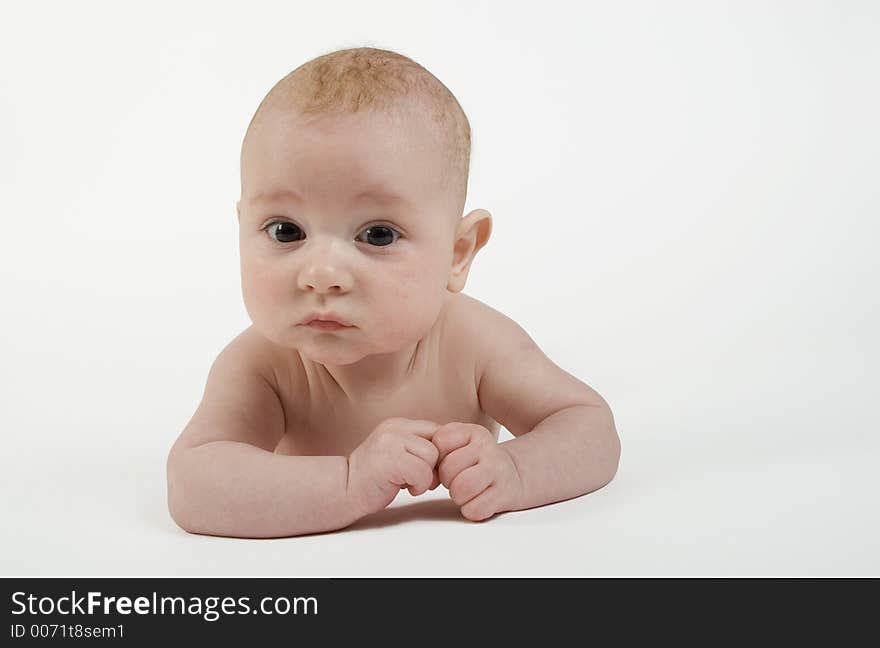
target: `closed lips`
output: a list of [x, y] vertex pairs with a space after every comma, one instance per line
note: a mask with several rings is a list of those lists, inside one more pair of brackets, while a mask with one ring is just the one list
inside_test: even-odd
[[322, 316], [316, 315], [311, 315], [302, 323], [309, 324], [313, 322], [335, 323], [344, 326], [352, 326], [345, 321], [335, 316], [326, 315]]

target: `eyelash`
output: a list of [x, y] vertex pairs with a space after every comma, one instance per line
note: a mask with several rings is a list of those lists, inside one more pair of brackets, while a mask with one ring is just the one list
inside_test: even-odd
[[[378, 246], [370, 245], [370, 247], [378, 249], [389, 248], [395, 244], [399, 240], [403, 237], [402, 233], [394, 227], [388, 224], [380, 222], [376, 222], [366, 226], [359, 232], [363, 232], [373, 227], [381, 227], [386, 228], [397, 234], [391, 244], [383, 246]], [[286, 220], [272, 220], [262, 227], [261, 230], [266, 232], [272, 242], [282, 246], [299, 241], [284, 242], [278, 241], [268, 234], [270, 228], [278, 224], [285, 223], [292, 224], [302, 231], [299, 226]]]

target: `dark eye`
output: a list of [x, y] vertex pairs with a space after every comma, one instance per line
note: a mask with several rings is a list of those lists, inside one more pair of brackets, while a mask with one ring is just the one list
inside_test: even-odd
[[281, 243], [289, 243], [300, 239], [303, 231], [297, 226], [292, 223], [281, 221], [277, 221], [269, 224], [266, 228], [271, 238]]
[[[375, 225], [367, 228], [363, 231], [370, 244], [375, 246], [384, 247], [394, 243], [400, 235], [396, 230], [390, 227], [382, 225]], [[397, 233], [397, 238], [393, 235]]]

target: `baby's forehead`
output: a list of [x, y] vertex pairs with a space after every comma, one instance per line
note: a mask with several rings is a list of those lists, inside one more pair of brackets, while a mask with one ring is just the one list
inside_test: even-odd
[[428, 115], [421, 112], [417, 109], [369, 109], [356, 112], [336, 112], [305, 114], [294, 109], [279, 110], [267, 115], [261, 130], [271, 133], [272, 139], [285, 136], [291, 138], [308, 135], [323, 138], [339, 137], [356, 145], [358, 138], [369, 137], [386, 141], [401, 140], [409, 142], [429, 141], [433, 143], [439, 140]]
[[267, 120], [259, 129], [255, 129], [243, 147], [241, 161], [243, 173], [247, 167], [261, 175], [271, 170], [282, 175], [293, 168], [335, 170], [351, 174], [368, 182], [373, 175], [384, 175], [418, 184], [442, 174], [450, 161], [431, 133], [416, 126], [408, 128], [382, 115], [335, 115], [312, 118], [286, 113]]

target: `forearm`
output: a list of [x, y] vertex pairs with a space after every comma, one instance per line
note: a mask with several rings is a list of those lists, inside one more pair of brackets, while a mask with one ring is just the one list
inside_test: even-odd
[[345, 456], [299, 456], [277, 455], [252, 445], [231, 441], [217, 441], [190, 448], [172, 449], [167, 466], [169, 511], [176, 523], [188, 532], [211, 535], [258, 538], [283, 537], [338, 529], [353, 523], [358, 517], [347, 495], [348, 462]]
[[522, 486], [521, 495], [513, 510], [520, 510], [575, 497], [598, 489], [610, 482], [616, 473], [620, 455], [620, 443], [610, 410], [606, 407], [574, 406], [559, 411], [544, 419], [529, 432], [499, 444], [509, 452], [517, 468]]

